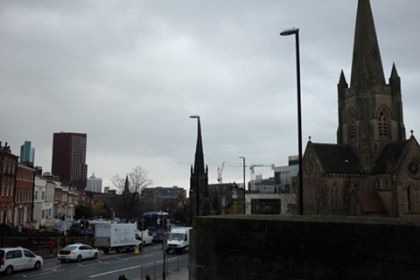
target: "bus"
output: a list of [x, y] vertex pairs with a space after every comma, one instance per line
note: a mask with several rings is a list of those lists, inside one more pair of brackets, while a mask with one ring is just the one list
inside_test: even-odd
[[151, 212], [146, 212], [143, 214], [142, 225], [143, 230], [149, 230], [152, 234], [153, 238], [153, 242], [162, 242], [163, 238], [163, 234], [168, 235], [171, 229], [170, 218], [169, 220], [169, 215], [167, 212], [159, 211], [149, 211]]

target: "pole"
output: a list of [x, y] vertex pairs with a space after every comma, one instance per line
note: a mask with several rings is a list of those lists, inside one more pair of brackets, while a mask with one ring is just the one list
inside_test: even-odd
[[161, 226], [162, 242], [163, 260], [162, 267], [163, 265], [163, 273], [162, 280], [165, 280], [166, 278], [166, 273], [165, 269], [166, 263], [166, 248], [165, 244], [166, 238], [165, 239], [166, 234], [165, 233], [166, 221], [164, 222], [163, 218], [163, 214], [161, 210]]
[[298, 117], [298, 138], [299, 160], [299, 190], [298, 194], [299, 208], [299, 214], [303, 216], [303, 172], [302, 147], [302, 133], [301, 100], [301, 87], [300, 68], [300, 64], [299, 41], [299, 30], [298, 28], [295, 34], [296, 42], [296, 58], [297, 80], [297, 95]]
[[246, 160], [244, 156], [240, 156], [239, 159], [240, 157], [243, 161], [243, 208], [244, 214], [246, 213], [245, 206], [245, 196], [246, 180], [245, 176], [246, 172], [246, 168], [245, 161]]
[[[199, 209], [200, 201], [199, 203], [200, 195], [200, 184], [198, 180], [196, 182], [196, 216], [199, 216], [200, 212]], [[198, 116], [197, 119], [197, 135], [199, 134], [201, 129], [200, 116]], [[195, 174], [197, 176], [197, 180], [198, 178], [197, 174]]]
[[281, 32], [280, 35], [283, 36], [295, 35], [296, 43], [296, 68], [297, 76], [296, 74], [297, 80], [297, 104], [298, 126], [298, 138], [299, 160], [299, 179], [298, 196], [297, 201], [299, 205], [298, 211], [300, 215], [303, 215], [303, 171], [302, 164], [303, 166], [302, 153], [302, 132], [301, 109], [301, 90], [300, 65], [299, 42], [299, 28], [291, 28]]

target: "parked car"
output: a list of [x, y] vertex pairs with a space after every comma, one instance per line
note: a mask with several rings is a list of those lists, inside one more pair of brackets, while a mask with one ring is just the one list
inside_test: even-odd
[[0, 248], [0, 272], [10, 276], [14, 271], [26, 270], [31, 269], [35, 269], [37, 270], [41, 268], [43, 264], [43, 257], [36, 255], [31, 251], [25, 248], [19, 247], [9, 248]]
[[97, 258], [99, 254], [98, 250], [88, 245], [80, 243], [75, 243], [77, 244], [71, 244], [58, 251], [57, 258], [63, 262], [70, 260], [80, 262], [85, 259], [95, 259]]

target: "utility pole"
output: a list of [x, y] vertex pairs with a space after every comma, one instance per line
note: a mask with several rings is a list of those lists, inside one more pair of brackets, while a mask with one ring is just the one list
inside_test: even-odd
[[239, 156], [243, 161], [243, 208], [244, 214], [246, 213], [245, 206], [245, 196], [246, 180], [246, 166], [245, 162], [246, 160], [244, 156]]

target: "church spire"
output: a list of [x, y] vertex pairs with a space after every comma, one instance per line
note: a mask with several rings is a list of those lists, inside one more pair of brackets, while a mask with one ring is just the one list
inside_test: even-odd
[[198, 123], [197, 136], [196, 150], [195, 154], [194, 171], [195, 174], [204, 174], [205, 170], [204, 169], [204, 159], [202, 143], [201, 131], [201, 127], [200, 118], [197, 119]]
[[124, 189], [123, 193], [129, 193], [129, 185], [128, 176], [126, 176], [124, 187]]
[[358, 5], [354, 43], [352, 68], [351, 83], [351, 87], [361, 88], [365, 88], [370, 85], [385, 85], [385, 81], [379, 47], [376, 34], [372, 12], [369, 0], [359, 0]]
[[394, 62], [392, 68], [391, 72], [391, 76], [390, 79], [398, 79], [400, 78], [398, 74], [398, 71], [397, 71], [395, 63]]
[[342, 69], [341, 71], [338, 85], [343, 88], [347, 88], [348, 86], [345, 76], [344, 72]]

